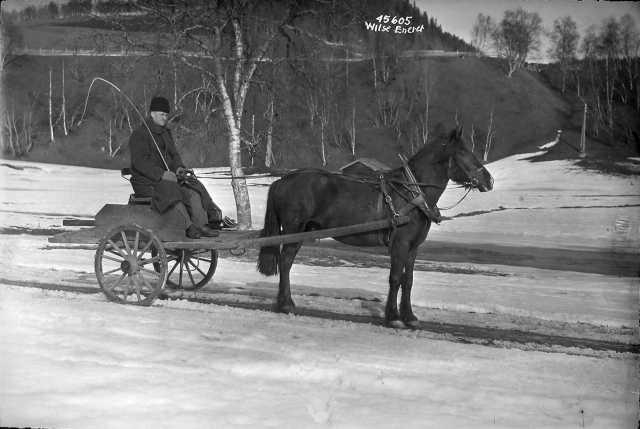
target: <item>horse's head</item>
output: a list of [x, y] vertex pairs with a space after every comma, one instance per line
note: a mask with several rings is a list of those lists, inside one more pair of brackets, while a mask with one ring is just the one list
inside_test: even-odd
[[469, 188], [474, 188], [484, 192], [492, 190], [493, 186], [493, 180], [492, 176], [473, 153], [466, 145], [462, 137], [462, 127], [452, 131], [449, 136], [445, 152], [447, 153], [449, 162], [448, 171], [449, 179], [459, 184]]

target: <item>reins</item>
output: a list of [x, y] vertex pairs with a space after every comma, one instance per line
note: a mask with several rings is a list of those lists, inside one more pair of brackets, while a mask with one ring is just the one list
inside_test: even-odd
[[444, 211], [453, 209], [454, 208], [460, 204], [469, 194], [473, 188], [467, 187], [467, 189], [464, 195], [454, 204], [450, 206], [444, 207], [439, 207], [440, 210], [444, 210]]

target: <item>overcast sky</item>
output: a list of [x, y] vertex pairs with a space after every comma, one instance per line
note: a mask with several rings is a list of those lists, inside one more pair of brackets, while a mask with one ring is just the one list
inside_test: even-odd
[[583, 1], [571, 0], [416, 0], [416, 5], [430, 16], [435, 17], [444, 30], [456, 35], [468, 42], [471, 40], [471, 29], [479, 13], [491, 16], [495, 21], [499, 21], [503, 16], [505, 10], [520, 7], [531, 12], [537, 12], [542, 19], [544, 29], [551, 29], [553, 22], [556, 18], [570, 15], [577, 24], [581, 36], [592, 23], [599, 27], [604, 19], [612, 16], [618, 18], [627, 13], [633, 16], [639, 29], [640, 27], [640, 1], [599, 1], [587, 0]]

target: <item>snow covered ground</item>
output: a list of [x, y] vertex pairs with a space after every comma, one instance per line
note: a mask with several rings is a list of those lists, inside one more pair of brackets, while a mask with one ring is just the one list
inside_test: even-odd
[[[177, 301], [159, 301], [148, 309], [109, 304], [101, 294], [86, 295], [14, 286], [40, 283], [94, 286], [92, 250], [63, 250], [47, 244], [47, 236], [32, 231], [59, 229], [65, 216], [92, 216], [106, 203], [125, 203], [131, 188], [115, 171], [13, 161], [0, 162], [0, 252], [5, 262], [0, 268], [0, 426], [89, 427], [437, 427], [561, 427], [636, 428], [638, 416], [638, 360], [636, 355], [585, 352], [580, 350], [536, 351], [534, 347], [491, 347], [455, 342], [423, 332], [396, 331], [376, 326]], [[640, 254], [640, 177], [604, 176], [582, 170], [565, 161], [532, 163], [524, 159], [531, 154], [511, 157], [488, 165], [496, 183], [491, 193], [475, 193], [445, 215], [453, 219], [432, 228], [429, 239], [454, 243], [480, 243]], [[639, 278], [513, 266], [496, 260], [493, 264], [448, 263], [416, 271], [413, 300], [417, 315], [424, 320], [441, 317], [465, 323], [469, 318], [542, 333], [559, 326], [561, 334], [616, 341], [638, 343]], [[386, 295], [387, 269], [379, 267], [296, 265], [291, 273], [294, 298], [300, 305], [381, 315]], [[277, 279], [259, 276], [253, 260], [223, 257], [209, 289], [276, 296]], [[226, 214], [235, 215], [232, 191], [223, 173], [204, 169], [197, 171]], [[268, 178], [249, 179], [254, 228], [262, 226]], [[444, 207], [458, 201], [461, 191], [451, 188], [438, 204]]]

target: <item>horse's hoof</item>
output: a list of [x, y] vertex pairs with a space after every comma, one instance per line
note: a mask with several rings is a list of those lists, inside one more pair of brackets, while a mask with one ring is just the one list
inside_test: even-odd
[[398, 319], [394, 320], [391, 320], [386, 322], [386, 326], [395, 329], [406, 329], [406, 326], [404, 322]]

